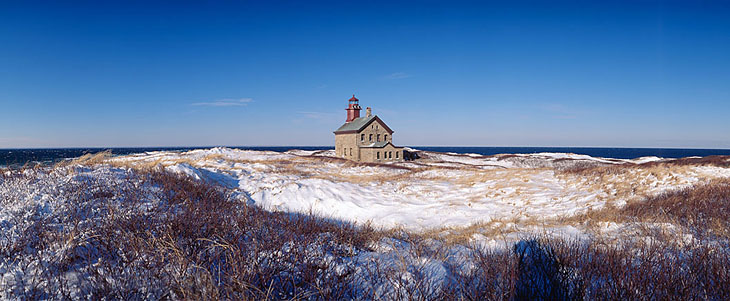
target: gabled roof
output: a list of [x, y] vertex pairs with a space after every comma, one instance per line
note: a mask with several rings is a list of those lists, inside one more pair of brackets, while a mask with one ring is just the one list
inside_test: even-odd
[[362, 130], [372, 123], [372, 122], [377, 120], [390, 135], [394, 132], [376, 115], [368, 117], [360, 117], [355, 119], [350, 122], [344, 124], [334, 132], [335, 134], [354, 133], [360, 132]]

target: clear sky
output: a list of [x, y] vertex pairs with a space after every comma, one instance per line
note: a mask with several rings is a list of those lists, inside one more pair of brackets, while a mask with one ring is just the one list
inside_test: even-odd
[[398, 2], [350, 2], [275, 1], [198, 3], [194, 2], [113, 1], [63, 2], [4, 1], [0, 3], [0, 148], [30, 147], [272, 145], [334, 145], [333, 131], [344, 122], [346, 102], [354, 94], [395, 130], [394, 141], [397, 145], [494, 146], [584, 146], [730, 148], [730, 2], [604, 1]]

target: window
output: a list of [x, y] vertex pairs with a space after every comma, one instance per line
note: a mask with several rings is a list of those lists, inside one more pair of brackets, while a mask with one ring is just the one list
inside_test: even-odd
[[392, 159], [392, 152], [393, 151], [389, 152], [389, 159]]
[[380, 153], [378, 152], [376, 152], [376, 157], [379, 161], [380, 157]]
[[352, 150], [352, 148], [350, 148], [350, 156], [352, 156], [353, 155]]
[[384, 136], [384, 141], [388, 141], [388, 136], [386, 133]]
[[398, 159], [399, 157], [399, 152], [396, 152], [395, 154], [395, 158]]
[[377, 142], [380, 142], [380, 134], [377, 134]]
[[369, 137], [369, 141], [372, 141], [373, 137], [373, 134], [370, 134]]
[[361, 141], [364, 141], [365, 134], [361, 134]]

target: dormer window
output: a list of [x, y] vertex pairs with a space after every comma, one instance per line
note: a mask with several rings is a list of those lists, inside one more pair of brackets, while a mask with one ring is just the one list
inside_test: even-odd
[[386, 133], [384, 136], [384, 141], [388, 141], [388, 136]]
[[366, 134], [361, 134], [361, 141], [364, 141], [365, 135]]

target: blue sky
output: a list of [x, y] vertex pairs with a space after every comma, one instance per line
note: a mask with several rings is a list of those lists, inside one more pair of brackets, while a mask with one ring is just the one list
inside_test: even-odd
[[28, 147], [270, 145], [334, 145], [332, 131], [344, 123], [346, 103], [353, 93], [394, 129], [396, 145], [673, 147], [730, 148], [730, 2], [581, 1], [417, 2], [287, 2], [271, 1], [200, 3], [195, 2], [95, 1], [69, 3], [0, 2], [0, 148]]

